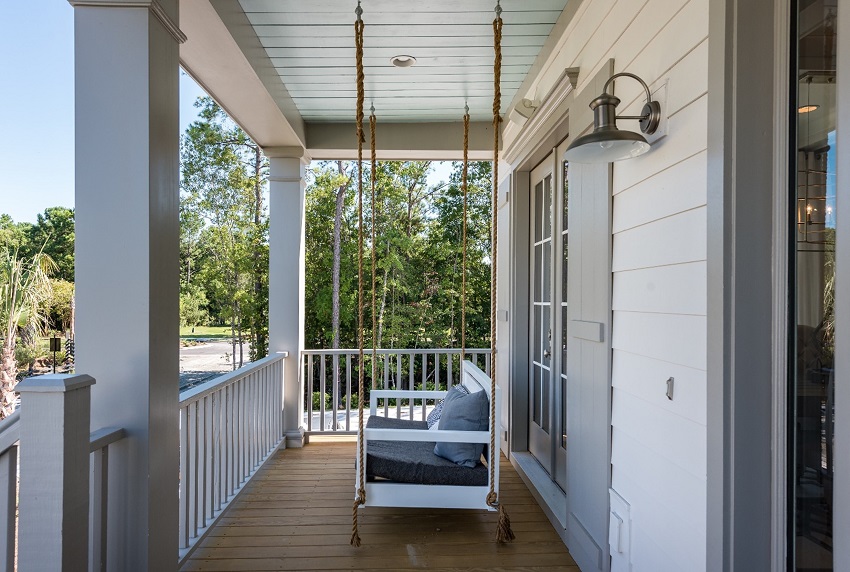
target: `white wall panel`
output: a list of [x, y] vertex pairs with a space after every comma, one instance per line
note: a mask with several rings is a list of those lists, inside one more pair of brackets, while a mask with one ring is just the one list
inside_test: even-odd
[[[629, 393], [658, 407], [702, 425], [706, 425], [706, 371], [676, 364], [621, 350], [613, 350], [613, 385], [615, 390]], [[670, 400], [666, 397], [666, 381], [668, 377], [674, 377], [674, 399]]]
[[706, 152], [703, 150], [690, 157], [615, 195], [613, 214], [613, 232], [617, 233], [682, 212], [701, 206], [706, 204], [706, 188], [704, 183], [706, 179], [707, 161]]
[[613, 311], [647, 312], [652, 313], [706, 315], [706, 265], [704, 261], [618, 272], [614, 276], [614, 288]]
[[[541, 66], [544, 71], [524, 96], [537, 99], [548, 93], [566, 67], [580, 67], [575, 99], [586, 100], [593, 79], [611, 58], [616, 72], [627, 71], [640, 75], [654, 90], [665, 85], [666, 133], [654, 142], [651, 152], [636, 159], [614, 163], [613, 171], [612, 427], [612, 487], [631, 505], [631, 562], [633, 571], [701, 571], [706, 569], [706, 436], [707, 294], [706, 275], [707, 225], [706, 214], [708, 105], [708, 0], [597, 0], [581, 3], [550, 59]], [[616, 95], [622, 99], [620, 114], [636, 114], [643, 102], [643, 90], [635, 81], [623, 80], [616, 83]], [[667, 377], [676, 379], [672, 401], [665, 396]], [[571, 137], [588, 128], [587, 122], [579, 125], [574, 112]], [[620, 128], [635, 129], [634, 122], [624, 120]], [[606, 412], [587, 411], [581, 415], [602, 415]], [[511, 145], [512, 130], [504, 142]]]
[[651, 224], [643, 225], [614, 235], [613, 269], [615, 273], [621, 271], [706, 260], [706, 220], [705, 207], [700, 207], [656, 221]]

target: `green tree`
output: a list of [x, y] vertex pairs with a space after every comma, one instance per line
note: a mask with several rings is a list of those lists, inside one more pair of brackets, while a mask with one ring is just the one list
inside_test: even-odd
[[74, 282], [74, 264], [75, 230], [74, 213], [73, 209], [58, 206], [47, 208], [44, 212], [37, 215], [37, 223], [27, 228], [27, 239], [21, 250], [24, 255], [31, 257], [41, 250], [51, 258], [56, 264], [55, 277], [70, 282]]
[[17, 366], [15, 352], [18, 333], [21, 328], [27, 328], [38, 333], [42, 332], [46, 321], [45, 317], [39, 310], [42, 302], [50, 296], [51, 288], [49, 276], [55, 269], [55, 264], [48, 255], [40, 251], [30, 258], [21, 257], [17, 250], [5, 249], [0, 256], [0, 326], [2, 330], [3, 340], [0, 358], [0, 419], [7, 417], [14, 410]]
[[268, 218], [263, 198], [268, 176], [268, 163], [261, 150], [224, 112], [210, 97], [197, 100], [200, 119], [189, 126], [181, 141], [182, 176], [181, 183], [181, 284], [185, 295], [190, 285], [201, 287], [208, 302], [207, 309], [214, 319], [225, 321], [230, 324], [234, 351], [234, 365], [243, 363], [242, 342], [246, 333], [250, 334], [252, 360], [265, 356], [268, 350]]
[[75, 287], [74, 283], [59, 279], [51, 279], [51, 295], [42, 302], [40, 311], [47, 319], [47, 326], [49, 330], [64, 332], [70, 329], [73, 316], [73, 307], [75, 291]]

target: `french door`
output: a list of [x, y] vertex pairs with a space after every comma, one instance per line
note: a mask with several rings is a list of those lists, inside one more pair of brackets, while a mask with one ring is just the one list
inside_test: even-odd
[[529, 283], [531, 295], [530, 319], [529, 424], [529, 450], [560, 488], [566, 489], [566, 359], [567, 265], [568, 245], [566, 164], [559, 160], [563, 150], [556, 149], [531, 172], [531, 189], [530, 270]]

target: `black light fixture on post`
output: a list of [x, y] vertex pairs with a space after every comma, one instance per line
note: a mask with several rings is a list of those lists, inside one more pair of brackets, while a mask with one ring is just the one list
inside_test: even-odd
[[[651, 148], [645, 137], [636, 132], [619, 130], [616, 125], [616, 119], [638, 120], [641, 131], [645, 134], [653, 134], [657, 130], [661, 117], [661, 108], [659, 102], [653, 101], [648, 85], [639, 77], [631, 73], [623, 72], [612, 75], [606, 82], [603, 88], [603, 93], [589, 104], [594, 113], [594, 128], [592, 132], [578, 138], [570, 144], [565, 154], [565, 160], [582, 163], [592, 163], [609, 162], [632, 158], [645, 153]], [[607, 92], [610, 86], [617, 77], [630, 77], [640, 82], [646, 93], [646, 101], [639, 116], [616, 116], [616, 108], [622, 100]]]

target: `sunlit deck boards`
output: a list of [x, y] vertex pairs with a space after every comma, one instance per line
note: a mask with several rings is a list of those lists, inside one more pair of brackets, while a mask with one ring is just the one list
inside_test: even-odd
[[509, 511], [517, 539], [513, 544], [497, 545], [494, 540], [496, 513], [473, 511], [373, 508], [360, 511], [360, 532], [363, 544], [358, 550], [350, 546], [355, 444], [350, 442], [312, 442], [302, 449], [288, 449], [278, 453], [258, 474], [187, 561], [181, 570], [400, 570], [419, 569], [442, 570], [562, 570], [578, 572], [577, 567], [536, 502], [509, 463], [503, 459], [501, 472], [502, 498]]

